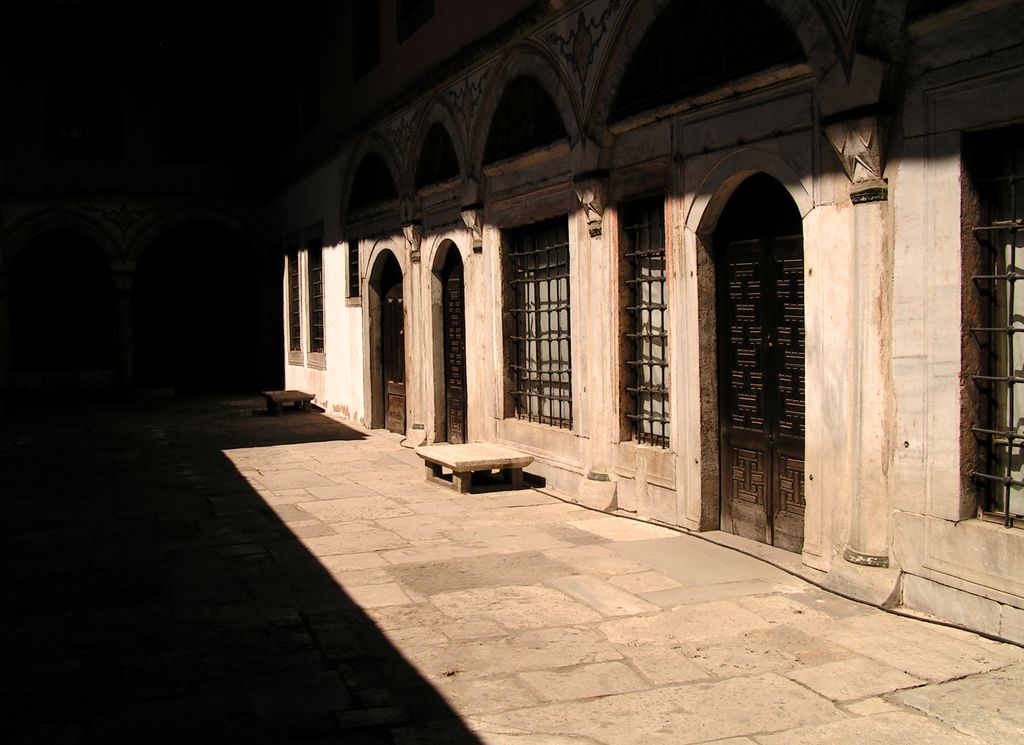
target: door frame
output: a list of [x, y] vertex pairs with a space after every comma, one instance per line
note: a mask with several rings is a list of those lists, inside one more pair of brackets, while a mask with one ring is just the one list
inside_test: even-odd
[[[701, 530], [730, 529], [724, 514], [720, 483], [721, 475], [719, 416], [719, 356], [716, 255], [715, 234], [724, 209], [738, 186], [750, 176], [761, 172], [777, 181], [793, 201], [801, 218], [801, 233], [806, 234], [806, 218], [815, 205], [808, 185], [780, 156], [759, 150], [725, 153], [707, 168], [696, 193], [688, 197], [684, 215], [688, 243], [693, 246], [696, 305], [691, 338], [699, 351], [691, 393], [693, 410], [700, 414], [699, 436], [689, 445], [698, 476], [693, 482], [694, 494], [699, 494], [699, 503], [688, 507]], [[811, 518], [810, 509], [804, 520], [805, 551], [808, 546], [807, 536], [812, 536], [812, 544], [819, 540], [820, 527]], [[805, 367], [805, 384], [813, 386], [813, 369]], [[809, 431], [808, 415], [813, 411], [809, 408], [805, 414], [805, 432]], [[807, 299], [805, 294], [805, 329], [809, 329], [807, 315]], [[811, 488], [804, 492], [809, 500], [814, 498]], [[806, 349], [814, 342], [808, 335]], [[808, 261], [806, 245], [803, 256]]]

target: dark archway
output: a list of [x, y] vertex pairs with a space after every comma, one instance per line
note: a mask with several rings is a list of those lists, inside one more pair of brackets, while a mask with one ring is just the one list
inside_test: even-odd
[[183, 391], [250, 391], [273, 383], [265, 378], [272, 367], [266, 359], [265, 294], [262, 270], [265, 262], [244, 238], [216, 223], [200, 219], [174, 228], [150, 243], [140, 259], [133, 288], [136, 365], [136, 381], [142, 386], [171, 387]]
[[419, 189], [459, 177], [459, 163], [452, 140], [444, 126], [439, 122], [435, 122], [426, 133], [420, 153], [415, 174], [415, 188]]
[[709, 0], [676, 0], [663, 11], [648, 32], [631, 60], [612, 106], [610, 118], [614, 121], [642, 111], [701, 93], [772, 67], [799, 62], [804, 59], [802, 47], [791, 31], [770, 8], [758, 0], [736, 0], [726, 3]]
[[365, 209], [377, 204], [398, 199], [398, 192], [394, 178], [383, 157], [375, 152], [368, 152], [361, 161], [354, 175], [348, 202], [348, 212], [350, 213]]
[[85, 385], [109, 385], [117, 383], [118, 325], [116, 292], [109, 265], [101, 249], [89, 238], [67, 228], [54, 228], [31, 238], [16, 255], [10, 265], [10, 312], [12, 351], [12, 386], [21, 384], [51, 388], [73, 388]]
[[724, 208], [714, 235], [716, 265], [721, 506], [723, 530], [798, 552], [803, 546], [804, 512], [805, 353], [802, 219], [795, 203], [779, 182], [765, 174], [754, 174], [740, 184]]

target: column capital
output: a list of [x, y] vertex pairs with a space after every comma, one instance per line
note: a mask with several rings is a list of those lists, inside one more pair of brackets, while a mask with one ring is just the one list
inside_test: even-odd
[[881, 121], [881, 117], [877, 111], [856, 110], [831, 116], [823, 121], [824, 131], [847, 176], [855, 186], [862, 183], [872, 181], [882, 181], [885, 164], [886, 151], [885, 131]]
[[601, 237], [603, 230], [603, 213], [607, 204], [608, 190], [608, 171], [601, 169], [578, 174], [574, 178], [574, 190], [577, 197], [586, 214], [589, 233], [591, 237]]
[[484, 222], [483, 213], [483, 204], [478, 202], [469, 205], [463, 206], [461, 210], [461, 216], [466, 226], [471, 232], [473, 240], [472, 248], [474, 253], [482, 253], [482, 234]]
[[421, 247], [423, 235], [422, 223], [415, 221], [403, 225], [403, 233], [406, 239], [408, 246], [410, 259], [414, 263], [419, 263], [421, 255]]

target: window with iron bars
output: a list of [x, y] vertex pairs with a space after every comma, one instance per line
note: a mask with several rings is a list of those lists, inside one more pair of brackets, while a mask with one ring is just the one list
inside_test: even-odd
[[568, 223], [564, 217], [511, 231], [508, 235], [507, 266], [508, 274], [511, 354], [510, 359], [513, 409], [515, 418], [571, 429], [572, 418], [569, 261]]
[[293, 248], [287, 252], [288, 286], [289, 326], [289, 350], [293, 352], [301, 351], [301, 319], [300, 296], [300, 279], [297, 248]]
[[977, 207], [970, 238], [976, 247], [972, 278], [978, 308], [965, 310], [978, 354], [976, 374], [970, 375], [979, 398], [977, 422], [972, 431], [978, 444], [977, 468], [970, 474], [982, 485], [981, 514], [999, 517], [1007, 527], [1024, 522], [1024, 337], [1024, 224], [1024, 127], [1020, 126], [976, 135], [965, 140], [965, 155], [977, 203], [965, 200], [968, 208]]
[[666, 265], [663, 198], [656, 198], [622, 205], [620, 209], [625, 296], [625, 413], [631, 435], [637, 442], [662, 447], [669, 447], [668, 346], [666, 292]]
[[306, 245], [307, 261], [307, 292], [309, 300], [309, 321], [310, 353], [323, 353], [325, 348], [324, 317], [323, 272], [323, 258], [321, 240], [318, 238], [307, 241]]
[[360, 298], [359, 254], [359, 246], [358, 241], [350, 241], [347, 247], [348, 279], [347, 298]]

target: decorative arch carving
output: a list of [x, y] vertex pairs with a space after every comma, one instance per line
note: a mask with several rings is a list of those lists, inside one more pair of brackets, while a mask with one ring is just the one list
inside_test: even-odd
[[535, 81], [551, 99], [559, 113], [571, 147], [581, 138], [581, 115], [571, 94], [569, 86], [556, 62], [552, 60], [548, 51], [533, 44], [524, 43], [513, 47], [507, 51], [490, 75], [485, 93], [481, 98], [480, 109], [476, 118], [475, 129], [470, 140], [469, 151], [472, 163], [478, 167], [483, 163], [484, 152], [495, 112], [509, 84], [519, 77], [528, 77]]

